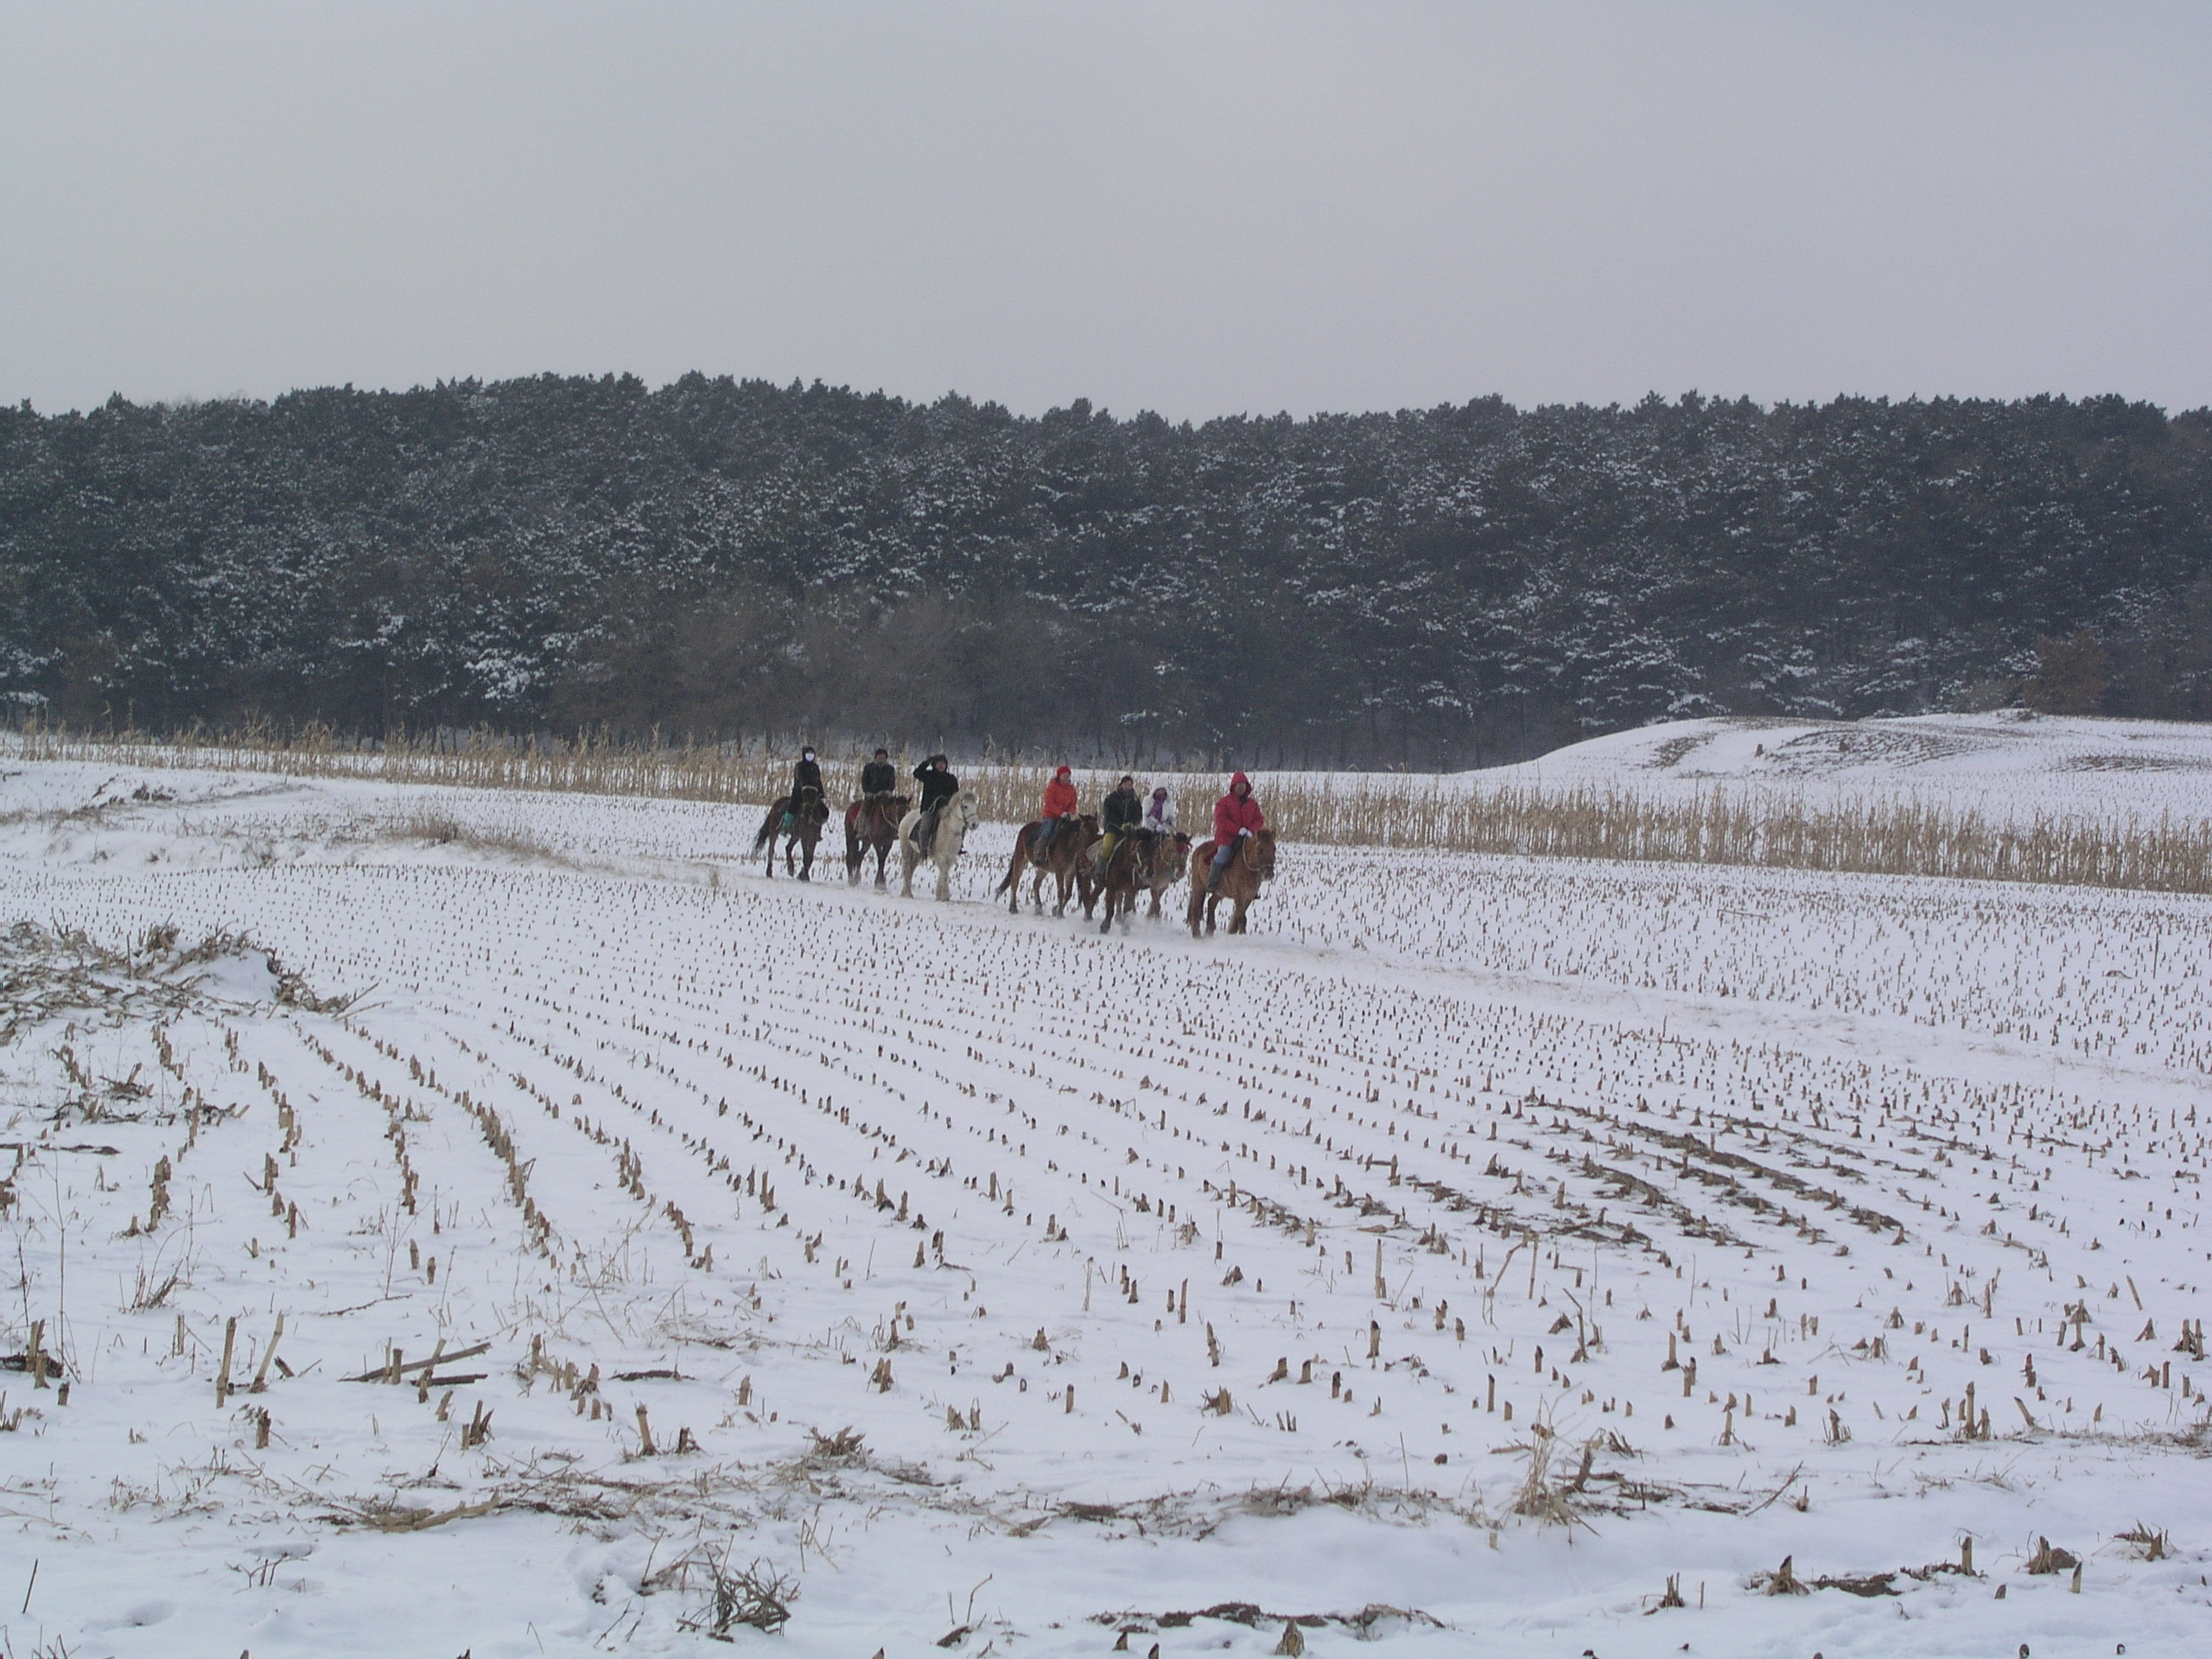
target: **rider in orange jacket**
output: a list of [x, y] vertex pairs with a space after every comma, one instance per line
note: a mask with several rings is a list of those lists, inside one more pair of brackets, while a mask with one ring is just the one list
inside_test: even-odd
[[1045, 788], [1042, 803], [1042, 823], [1031, 844], [1032, 859], [1041, 864], [1045, 860], [1047, 846], [1063, 824], [1073, 819], [1079, 800], [1069, 766], [1061, 765]]

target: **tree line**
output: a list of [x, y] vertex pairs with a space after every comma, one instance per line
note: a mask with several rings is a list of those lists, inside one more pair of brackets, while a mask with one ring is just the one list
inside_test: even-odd
[[0, 411], [0, 692], [19, 713], [81, 725], [315, 721], [354, 734], [450, 726], [772, 741], [862, 740], [1081, 758], [1427, 767], [1489, 764], [1649, 721], [1716, 712], [1830, 718], [2031, 702], [2055, 711], [2212, 717], [2212, 416], [2109, 397], [1761, 404], [1698, 397], [1520, 410], [1497, 398], [1394, 413], [1211, 419], [1117, 418], [1080, 400], [1034, 418], [956, 396], [925, 404], [844, 389], [690, 376], [656, 390], [629, 376], [454, 382], [397, 392], [318, 388], [260, 400]]

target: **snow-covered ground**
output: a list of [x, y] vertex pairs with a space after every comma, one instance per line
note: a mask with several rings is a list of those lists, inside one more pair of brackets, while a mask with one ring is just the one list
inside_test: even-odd
[[[2197, 1654], [2212, 1624], [2201, 1109], [2212, 1104], [2212, 996], [2202, 964], [2212, 899], [2057, 888], [1287, 847], [1249, 937], [1194, 941], [1171, 922], [1114, 936], [988, 905], [1009, 832], [987, 826], [945, 904], [760, 876], [747, 809], [12, 762], [0, 768], [0, 1172], [12, 1274], [0, 1322], [0, 1632], [16, 1654], [538, 1654], [698, 1650], [721, 1622], [741, 1647], [801, 1655], [1039, 1654], [1277, 1652], [1294, 1617], [1306, 1652], [1544, 1655]], [[1759, 775], [1794, 728], [1624, 739], [1590, 779]], [[2037, 799], [2135, 774], [2010, 765], [1995, 718], [1989, 747], [1927, 762]], [[789, 1586], [790, 1621], [771, 1637], [734, 1620], [753, 1571]], [[2188, 728], [2146, 728], [2147, 777], [2179, 790]], [[30, 1325], [60, 1370], [35, 1387]], [[2031, 1573], [2040, 1539], [2081, 1561]]]

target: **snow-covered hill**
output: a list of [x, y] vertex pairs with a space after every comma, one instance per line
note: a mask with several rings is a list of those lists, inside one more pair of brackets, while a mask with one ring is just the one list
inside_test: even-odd
[[1653, 791], [1728, 785], [1821, 793], [1921, 792], [1980, 805], [2005, 817], [2036, 812], [2212, 815], [2212, 724], [2042, 716], [2015, 709], [1976, 715], [1949, 715], [1826, 722], [1734, 718], [1674, 721], [1616, 734], [1559, 749], [1534, 761], [1461, 775], [1474, 785], [1599, 785]]
[[[987, 826], [948, 906], [760, 875], [747, 808], [16, 764], [0, 779], [0, 1216], [12, 1285], [0, 1308], [0, 1633], [22, 1655], [723, 1652], [712, 1636], [794, 1656], [1038, 1655], [1277, 1653], [1292, 1618], [1309, 1654], [1725, 1655], [2196, 1654], [2212, 1614], [2202, 1114], [2212, 1105], [2211, 899], [2048, 887], [1291, 847], [1247, 938], [1194, 940], [1171, 921], [1110, 936], [990, 903], [1008, 832]], [[1695, 728], [1608, 742], [1754, 770], [1807, 728]], [[739, 1621], [777, 1583], [791, 1617], [772, 1637]]]

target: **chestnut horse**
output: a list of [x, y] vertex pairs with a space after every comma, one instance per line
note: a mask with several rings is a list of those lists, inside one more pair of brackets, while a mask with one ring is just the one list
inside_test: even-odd
[[1223, 875], [1219, 887], [1211, 893], [1206, 890], [1215, 848], [1211, 841], [1198, 843], [1192, 849], [1189, 867], [1192, 890], [1185, 918], [1193, 938], [1199, 937], [1202, 921], [1205, 934], [1215, 931], [1215, 912], [1222, 899], [1232, 900], [1235, 909], [1227, 931], [1234, 935], [1246, 931], [1246, 911], [1260, 895], [1262, 884], [1274, 874], [1275, 841], [1272, 830], [1262, 829], [1241, 842]]
[[1187, 833], [1178, 831], [1160, 837], [1148, 872], [1141, 876], [1140, 886], [1149, 890], [1152, 899], [1147, 918], [1154, 922], [1162, 919], [1162, 900], [1165, 893], [1185, 874], [1192, 838]]
[[849, 805], [844, 818], [847, 841], [846, 861], [849, 885], [858, 885], [868, 851], [874, 850], [877, 862], [875, 886], [880, 892], [887, 888], [886, 865], [888, 854], [897, 840], [898, 824], [912, 804], [905, 795], [871, 795]]
[[[819, 790], [809, 785], [792, 797], [780, 798], [772, 804], [751, 849], [757, 855], [766, 849], [766, 873], [772, 880], [776, 839], [782, 835], [787, 872], [809, 881], [817, 845], [830, 812]], [[799, 862], [794, 854], [795, 845], [804, 852], [804, 864]]]
[[[1087, 861], [1089, 850], [1100, 838], [1096, 815], [1086, 814], [1062, 824], [1046, 847], [1046, 862], [1036, 866], [1032, 891], [1033, 909], [1042, 913], [1041, 887], [1048, 874], [1056, 880], [1056, 916], [1065, 915], [1071, 894]], [[1026, 867], [1033, 865], [1033, 849], [1044, 824], [1043, 819], [1028, 823], [1018, 833], [1007, 874], [994, 895], [1010, 893], [1009, 911], [1019, 914], [1019, 884]]]

